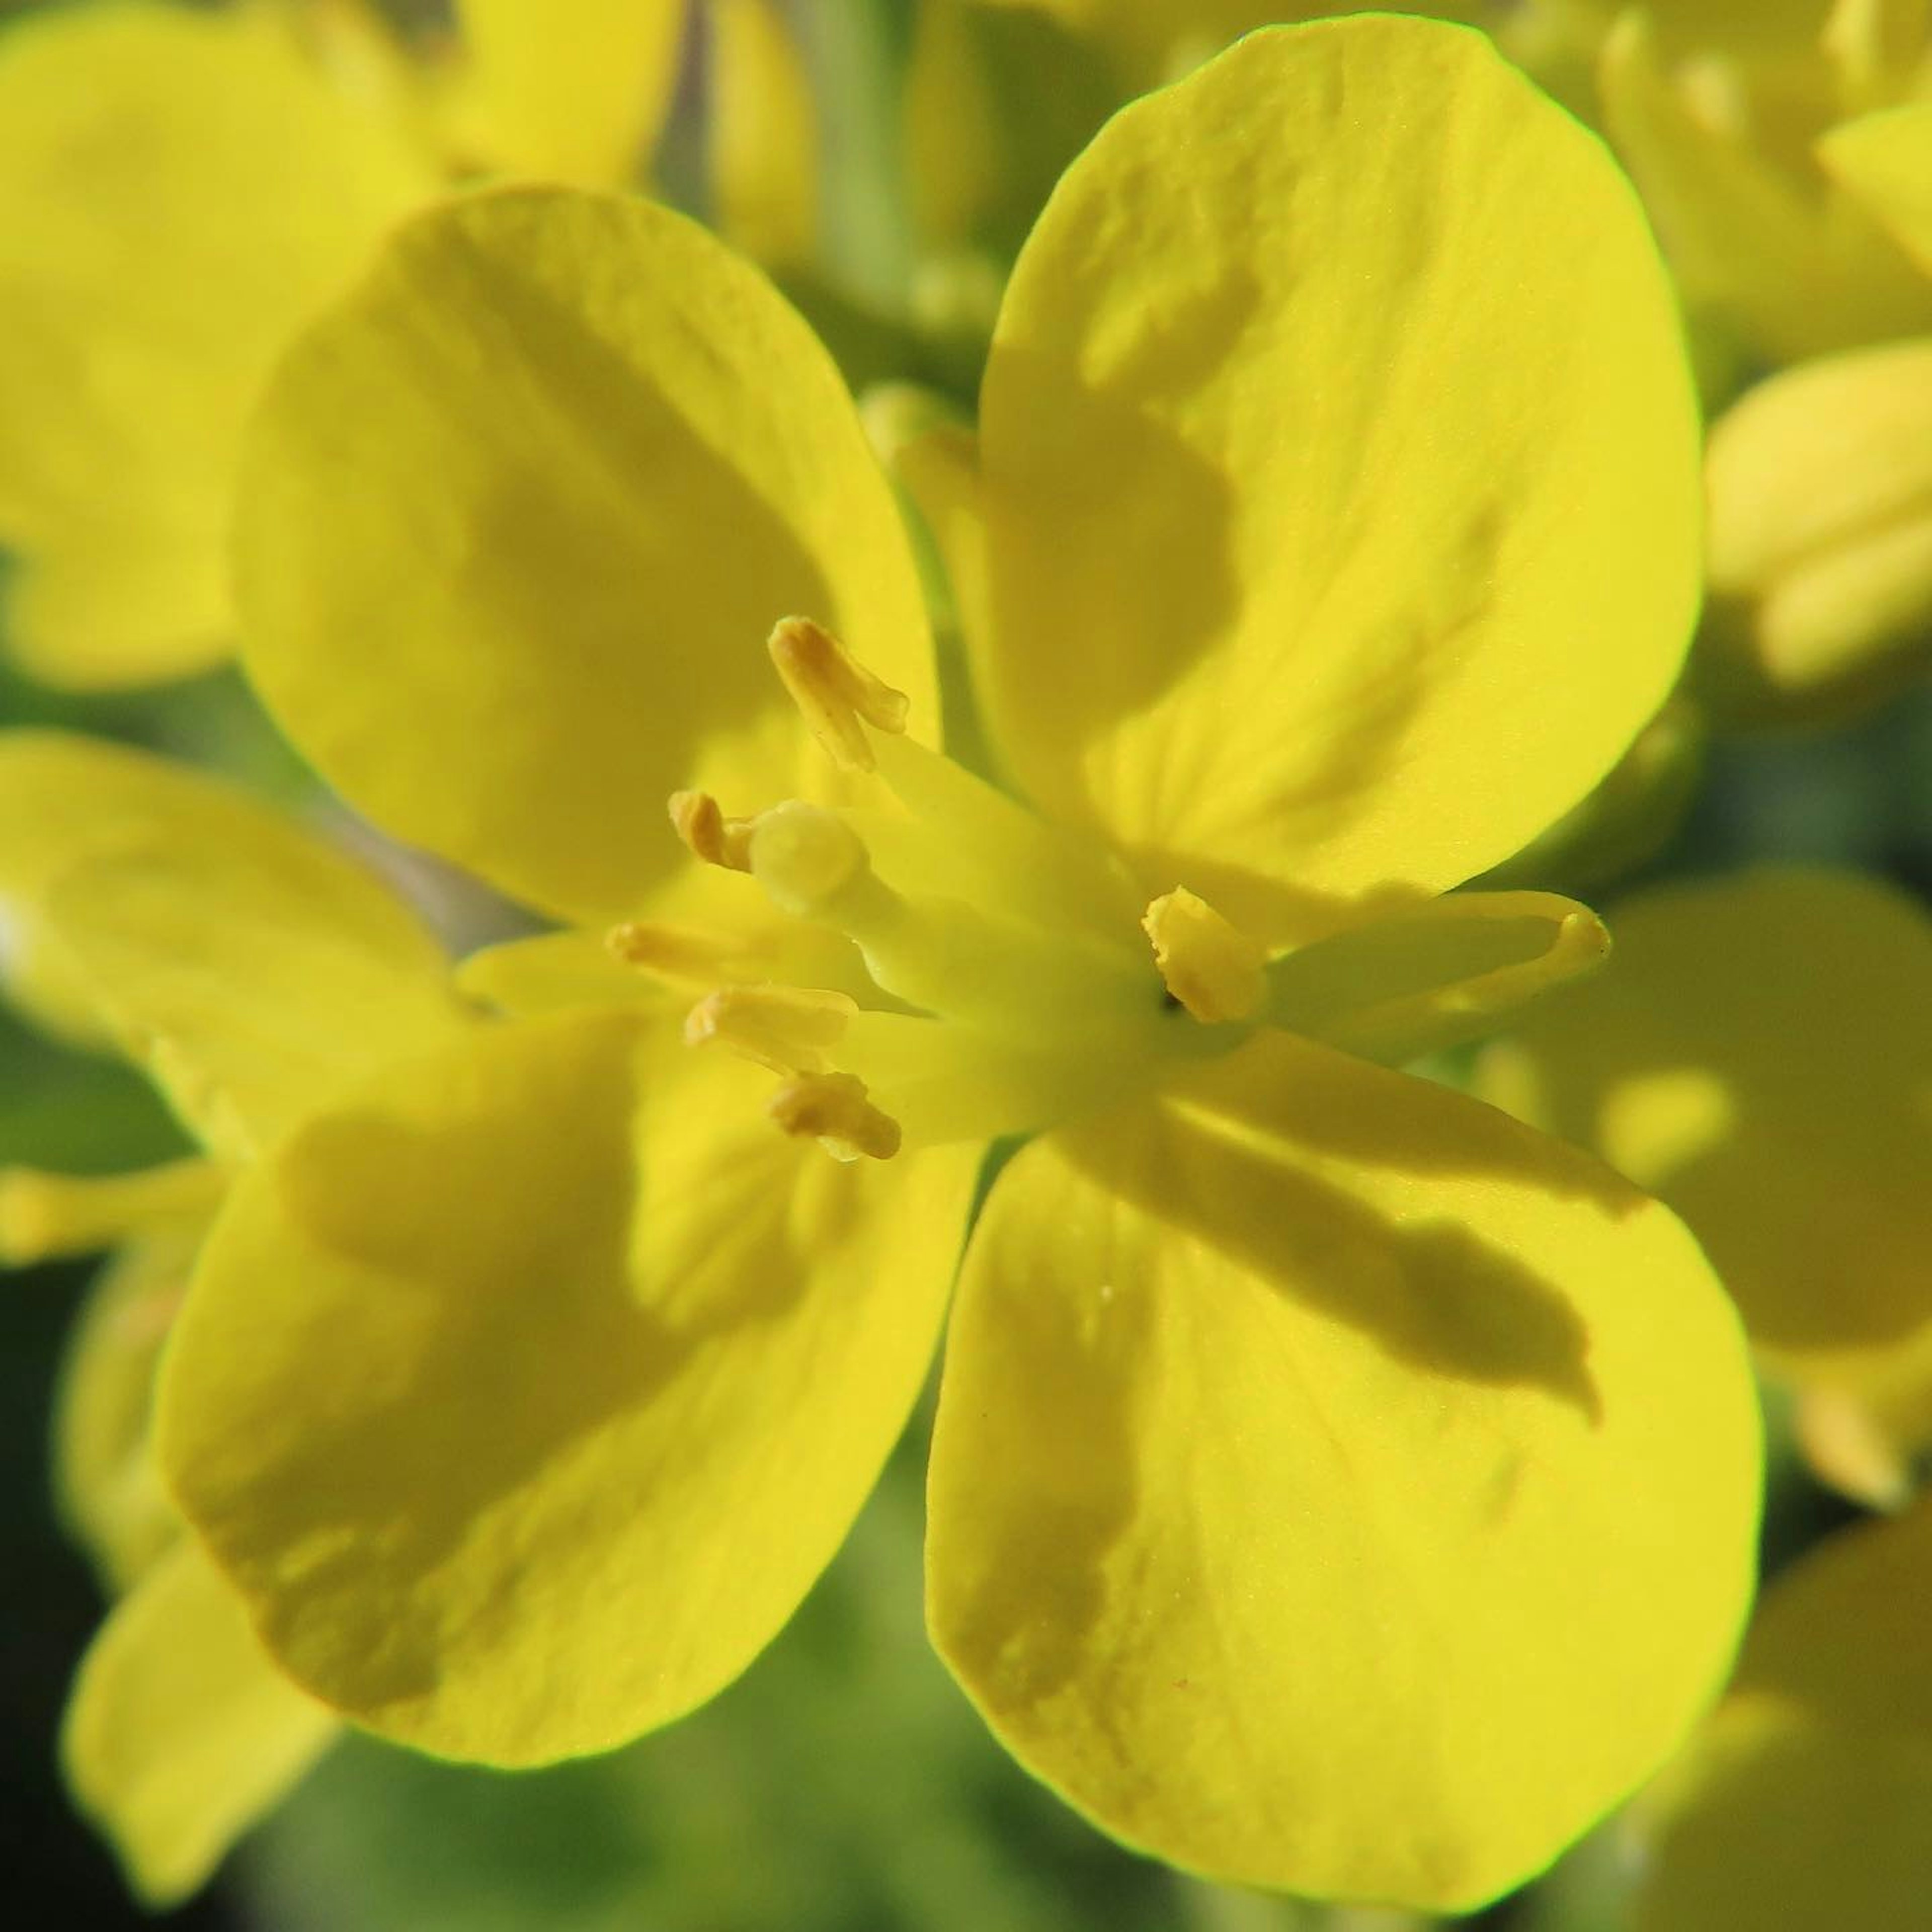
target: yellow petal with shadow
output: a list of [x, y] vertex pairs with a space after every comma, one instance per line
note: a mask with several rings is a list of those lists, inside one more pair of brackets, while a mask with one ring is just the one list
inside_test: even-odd
[[1508, 857], [1600, 780], [1665, 698], [1679, 669], [1697, 598], [1696, 424], [1673, 301], [1634, 195], [1599, 145], [1472, 32], [1414, 20], [1363, 18], [1255, 33], [1192, 77], [1121, 112], [1068, 171], [1020, 257], [1001, 312], [983, 388], [977, 497], [986, 524], [987, 622], [968, 629], [991, 740], [1015, 778], [1054, 814], [1104, 830], [1136, 857], [1150, 892], [1184, 884], [1255, 936], [1276, 943], [1308, 938], [1348, 919], [1365, 896], [1439, 892]]
[[295, 1678], [358, 1723], [436, 1754], [514, 1766], [611, 1747], [687, 1712], [730, 1682], [776, 1633], [834, 1552], [900, 1431], [926, 1370], [963, 1230], [976, 1151], [846, 1166], [778, 1133], [764, 1115], [770, 1078], [741, 1062], [686, 1052], [669, 1030], [623, 1015], [569, 1013], [480, 1030], [459, 1047], [399, 1067], [304, 1126], [242, 1185], [208, 1249], [164, 1374], [158, 1430], [163, 1463], [185, 1509], [240, 1587], [273, 1651]]
[[514, 896], [586, 925], [620, 920], [684, 856], [664, 820], [664, 800], [680, 786], [717, 794], [733, 811], [824, 781], [762, 646], [776, 621], [795, 613], [826, 624], [872, 670], [912, 697], [914, 730], [934, 727], [932, 667], [916, 573], [892, 497], [829, 356], [763, 276], [690, 221], [646, 202], [530, 188], [447, 204], [404, 229], [364, 284], [306, 335], [284, 364], [254, 425], [238, 547], [249, 668], [280, 722], [331, 779], [386, 829], [475, 870]]
[[1756, 1408], [1741, 1335], [1718, 1282], [1680, 1225], [1602, 1167], [1460, 1095], [1281, 1035], [1266, 1034], [1160, 1101], [1036, 1141], [998, 1178], [972, 1240], [952, 1324], [930, 1474], [927, 1598], [934, 1641], [996, 1732], [1023, 1762], [1108, 1831], [1170, 1862], [1228, 1882], [1460, 1911], [1526, 1880], [1657, 1766], [1721, 1682], [1752, 1587], [1760, 1463]]
[[1594, 1150], [1676, 1208], [1697, 1234], [1740, 1309], [1755, 1345], [1772, 1366], [1808, 1381], [1858, 1382], [1883, 1371], [1900, 1349], [1932, 1338], [1932, 1192], [1925, 1184], [1932, 1130], [1932, 926], [1918, 904], [1890, 887], [1851, 874], [1769, 868], [1720, 880], [1680, 883], [1633, 896], [1612, 910], [1617, 951], [1608, 971], [1545, 1001], [1478, 1062], [1477, 1090], [1524, 1118]]

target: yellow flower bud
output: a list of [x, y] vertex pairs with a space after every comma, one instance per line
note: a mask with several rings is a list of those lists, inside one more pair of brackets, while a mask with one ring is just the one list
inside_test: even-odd
[[1814, 360], [1754, 388], [1714, 426], [1707, 457], [1711, 605], [1704, 638], [1708, 692], [1722, 712], [1739, 716], [1814, 718], [1842, 714], [1885, 695], [1918, 671], [1932, 651], [1932, 338], [1923, 338]]

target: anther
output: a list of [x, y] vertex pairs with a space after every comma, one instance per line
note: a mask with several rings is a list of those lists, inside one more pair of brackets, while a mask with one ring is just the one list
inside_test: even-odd
[[797, 917], [814, 918], [847, 886], [870, 871], [870, 862], [865, 845], [857, 835], [836, 814], [802, 801], [790, 800], [760, 814], [750, 826], [746, 866], [779, 910]]
[[622, 922], [608, 932], [604, 943], [610, 954], [623, 963], [664, 978], [698, 982], [709, 986], [736, 976], [734, 970], [744, 950], [741, 941], [706, 932], [652, 922], [637, 921]]
[[1194, 893], [1178, 887], [1150, 902], [1141, 922], [1153, 946], [1156, 963], [1166, 988], [1196, 1020], [1209, 1024], [1249, 1018], [1261, 1007], [1266, 991], [1265, 956], [1262, 947]]
[[841, 1040], [857, 1006], [849, 997], [834, 991], [777, 986], [727, 987], [714, 992], [690, 1010], [684, 1026], [684, 1038], [687, 1046], [720, 1045], [782, 1076], [818, 1074], [824, 1070], [824, 1053]]
[[864, 1083], [850, 1074], [813, 1072], [790, 1079], [772, 1095], [766, 1111], [783, 1131], [790, 1136], [815, 1136], [835, 1157], [849, 1162], [863, 1156], [884, 1161], [899, 1151], [902, 1138], [899, 1124], [870, 1102]]
[[751, 821], [725, 818], [716, 799], [706, 793], [690, 790], [674, 792], [668, 803], [671, 823], [682, 842], [701, 861], [728, 869], [748, 872]]
[[837, 764], [844, 769], [868, 772], [875, 768], [875, 758], [863, 727], [866, 724], [895, 735], [904, 730], [909, 699], [858, 664], [832, 634], [810, 619], [794, 616], [781, 620], [770, 635], [766, 647], [778, 673], [814, 736]]

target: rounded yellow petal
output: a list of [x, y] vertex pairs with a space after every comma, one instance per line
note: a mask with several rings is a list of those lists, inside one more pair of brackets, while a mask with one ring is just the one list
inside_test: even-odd
[[331, 88], [268, 8], [206, 10], [118, 0], [14, 25], [0, 35], [0, 537], [26, 560], [12, 602], [10, 639], [26, 665], [51, 682], [98, 686], [175, 676], [211, 663], [229, 648], [232, 626], [223, 553], [243, 421], [269, 365], [304, 316], [349, 275], [386, 226], [432, 186], [428, 169], [393, 124]]
[[1634, 1923], [1646, 1932], [1918, 1932], [1932, 1892], [1932, 1836], [1924, 1827], [1932, 1804], [1932, 1630], [1924, 1610], [1932, 1594], [1932, 1508], [1922, 1504], [1896, 1521], [1864, 1524], [1834, 1535], [1772, 1586], [1762, 1601], [1731, 1695], [1638, 1812], [1646, 1844]]
[[398, 1052], [416, 1049], [462, 1022], [440, 950], [410, 908], [370, 872], [296, 822], [226, 783], [140, 752], [58, 733], [31, 731], [0, 737], [0, 901], [22, 944], [28, 996], [48, 981], [77, 1010], [92, 1013], [152, 1075], [187, 1124], [215, 1150], [240, 1157], [255, 1152], [329, 1088]]
[[1053, 810], [1102, 826], [1137, 855], [1151, 890], [1186, 884], [1250, 931], [1292, 938], [1334, 923], [1353, 899], [1379, 888], [1443, 889], [1508, 856], [1602, 778], [1662, 700], [1678, 670], [1697, 593], [1696, 424], [1671, 298], [1634, 195], [1600, 146], [1472, 32], [1414, 20], [1362, 19], [1254, 34], [1196, 76], [1119, 115], [1064, 178], [1016, 268], [986, 373], [980, 454], [991, 589], [978, 664], [992, 734], [1018, 781]]
[[903, 1424], [929, 1358], [963, 1224], [974, 1162], [964, 1156], [848, 1166], [780, 1134], [764, 1113], [769, 1078], [742, 1064], [688, 1054], [674, 1033], [610, 1014], [562, 1016], [484, 1031], [463, 1048], [396, 1069], [354, 1101], [310, 1120], [238, 1192], [212, 1240], [164, 1374], [160, 1454], [179, 1498], [243, 1591], [272, 1649], [297, 1678], [358, 1723], [442, 1755], [521, 1765], [609, 1747], [686, 1712], [730, 1682], [777, 1631], [833, 1553]]
[[76, 1799], [114, 1844], [135, 1892], [155, 1908], [178, 1903], [204, 1883], [236, 1839], [286, 1794], [338, 1732], [331, 1714], [291, 1685], [269, 1662], [248, 1626], [240, 1600], [192, 1539], [184, 1538], [112, 1613], [83, 1660], [65, 1718], [62, 1743], [64, 1766]]
[[1720, 1680], [1751, 1587], [1759, 1462], [1756, 1406], [1736, 1319], [1694, 1245], [1668, 1214], [1597, 1165], [1450, 1091], [1277, 1034], [1263, 1036], [1169, 1102], [1034, 1144], [998, 1179], [970, 1246], [949, 1342], [931, 1472], [928, 1592], [934, 1641], [997, 1732], [1024, 1763], [1109, 1831], [1170, 1861], [1226, 1880], [1438, 1908], [1469, 1908], [1532, 1874], [1656, 1766]]
[[835, 629], [862, 662], [912, 697], [916, 730], [934, 716], [931, 659], [916, 572], [894, 503], [836, 368], [801, 320], [757, 272], [683, 218], [645, 202], [527, 188], [491, 194], [436, 209], [404, 230], [367, 282], [298, 344], [272, 386], [252, 442], [239, 550], [249, 668], [280, 722], [330, 778], [388, 829], [478, 871], [513, 894], [590, 923], [622, 917], [682, 853], [664, 819], [667, 794], [683, 785], [720, 794], [731, 808], [762, 804], [818, 765], [766, 659], [764, 641], [779, 618], [802, 613]]
[[1609, 969], [1586, 985], [1555, 994], [1480, 1061], [1479, 1090], [1523, 1117], [1590, 1148], [1677, 1209], [1704, 1244], [1760, 1348], [1783, 1367], [1828, 1383], [1882, 1372], [1890, 1356], [1932, 1324], [1932, 1191], [1925, 1184], [1932, 1128], [1932, 925], [1915, 902], [1886, 886], [1848, 874], [1767, 869], [1719, 882], [1678, 884], [1633, 897], [1614, 910], [1615, 955]]
[[536, 7], [526, 0], [457, 0], [456, 13], [470, 61], [456, 110], [480, 154], [496, 169], [592, 186], [622, 186], [645, 159], [670, 111], [686, 26], [687, 0], [550, 0]]

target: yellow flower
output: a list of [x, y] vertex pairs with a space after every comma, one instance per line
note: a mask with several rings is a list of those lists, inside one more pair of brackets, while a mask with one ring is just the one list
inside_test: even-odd
[[[627, 180], [667, 112], [686, 21], [683, 0], [470, 0], [460, 8], [465, 48], [412, 59], [356, 0], [256, 0], [211, 11], [143, 0], [104, 0], [14, 23], [0, 38], [0, 540], [21, 560], [8, 607], [9, 646], [35, 676], [88, 688], [170, 680], [218, 662], [233, 644], [225, 549], [242, 422], [277, 355], [322, 302], [345, 285], [393, 222], [477, 170], [614, 185]], [[712, 164], [718, 211], [756, 246], [782, 251], [803, 245], [814, 173], [800, 163], [802, 88], [764, 0], [721, 0]]]
[[134, 1888], [152, 1904], [171, 1904], [199, 1886], [235, 1837], [278, 1800], [336, 1731], [333, 1714], [290, 1685], [262, 1654], [236, 1594], [182, 1525], [160, 1484], [148, 1435], [152, 1373], [203, 1238], [230, 1181], [309, 1103], [385, 1056], [422, 1049], [462, 1023], [440, 952], [404, 908], [355, 866], [243, 796], [140, 754], [46, 732], [0, 736], [0, 898], [9, 968], [24, 946], [41, 993], [58, 982], [63, 1013], [87, 1012], [150, 1070], [208, 1153], [141, 1173], [94, 1178], [0, 1170], [0, 1262], [115, 1250], [75, 1331], [57, 1409], [57, 1472], [64, 1515], [92, 1553], [116, 1604], [81, 1666], [66, 1718], [63, 1754], [75, 1795], [115, 1842]]
[[913, 550], [830, 359], [759, 274], [686, 221], [650, 205], [552, 191], [485, 195], [418, 220], [284, 364], [254, 433], [239, 544], [252, 674], [320, 766], [386, 824], [570, 923], [472, 969], [508, 1016], [314, 1113], [242, 1181], [205, 1255], [163, 1378], [160, 1451], [177, 1492], [290, 1672], [358, 1723], [450, 1756], [525, 1764], [613, 1745], [702, 1703], [774, 1636], [838, 1544], [912, 1406], [953, 1295], [931, 1468], [928, 1615], [939, 1649], [1014, 1754], [1109, 1832], [1199, 1870], [1304, 1891], [1468, 1905], [1526, 1876], [1664, 1756], [1724, 1668], [1750, 1588], [1758, 1462], [1754, 1403], [1729, 1304], [1675, 1221], [1592, 1162], [1389, 1064], [1460, 1037], [1603, 953], [1594, 916], [1544, 895], [1434, 896], [1509, 854], [1604, 776], [1672, 685], [1695, 602], [1695, 423], [1667, 292], [1634, 201], [1594, 142], [1467, 33], [1386, 19], [1264, 33], [1117, 118], [1066, 177], [1017, 265], [987, 366], [976, 462], [926, 499], [950, 542], [983, 718], [1010, 792], [932, 752], [939, 694]]

